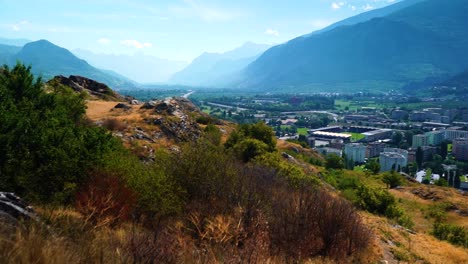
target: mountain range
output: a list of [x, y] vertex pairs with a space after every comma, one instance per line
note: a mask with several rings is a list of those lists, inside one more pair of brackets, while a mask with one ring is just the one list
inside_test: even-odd
[[216, 86], [224, 84], [228, 79], [232, 81], [242, 69], [259, 57], [262, 53], [270, 47], [269, 45], [248, 42], [239, 47], [230, 51], [222, 53], [204, 53], [192, 61], [192, 63], [182, 70], [176, 73], [170, 78], [169, 82], [173, 84], [178, 84], [196, 86]]
[[51, 43], [46, 40], [38, 40], [40, 41], [29, 42], [22, 47], [0, 44], [0, 63], [12, 66], [17, 62], [21, 62], [32, 67], [32, 71], [35, 75], [39, 75], [47, 80], [52, 78], [57, 75], [79, 75], [102, 82], [114, 88], [128, 88], [135, 87], [137, 84], [133, 81], [115, 72], [107, 70], [101, 70], [92, 66], [85, 61], [77, 57], [67, 50]]
[[[239, 88], [286, 92], [296, 91], [305, 92], [340, 91], [344, 92], [365, 91], [385, 91], [391, 89], [400, 89], [411, 91], [443, 83], [452, 83], [451, 78], [468, 70], [468, 0], [405, 0], [383, 8], [371, 11], [340, 21], [321, 30], [310, 33], [273, 47], [249, 42], [234, 50], [222, 53], [203, 53], [184, 68], [184, 62], [166, 60], [141, 54], [131, 55], [118, 55], [96, 54], [82, 50], [75, 50], [76, 57], [69, 51], [44, 40], [32, 42], [22, 39], [11, 40], [0, 38], [0, 63], [11, 65], [19, 61], [32, 65], [34, 73], [50, 78], [56, 75], [80, 75], [100, 81], [114, 88], [130, 88], [137, 85], [131, 78], [141, 82], [168, 81], [168, 83], [191, 86]], [[90, 65], [87, 61], [94, 65], [109, 70], [102, 70]]]
[[186, 67], [188, 63], [184, 61], [177, 61], [159, 58], [141, 53], [137, 53], [132, 55], [118, 54], [99, 54], [87, 50], [77, 49], [72, 52], [79, 57], [84, 59], [91, 64], [100, 68], [112, 70], [140, 83], [158, 83], [167, 82], [172, 75]]
[[324, 89], [350, 91], [350, 89], [380, 89], [399, 88], [411, 82], [423, 81], [429, 78], [449, 77], [468, 69], [468, 15], [468, 2], [464, 0], [456, 0], [446, 1], [438, 0], [412, 1], [403, 2], [384, 16], [378, 16], [356, 24], [337, 26], [325, 31], [300, 37], [269, 49], [244, 69], [242, 80], [228, 85], [246, 88], [256, 88], [284, 90], [297, 89], [311, 91]]

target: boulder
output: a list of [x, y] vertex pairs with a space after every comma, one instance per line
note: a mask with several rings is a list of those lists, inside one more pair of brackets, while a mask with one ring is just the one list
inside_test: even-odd
[[128, 110], [132, 108], [128, 105], [123, 103], [119, 103], [113, 107], [116, 109], [121, 109]]
[[158, 103], [159, 102], [155, 101], [151, 100], [152, 101], [149, 101], [142, 105], [144, 106], [140, 107], [143, 109], [154, 109]]
[[19, 197], [12, 193], [4, 192], [0, 192], [0, 221], [4, 223], [11, 224], [15, 224], [19, 221], [23, 219], [25, 220], [34, 219], [37, 217], [33, 209], [29, 206]]

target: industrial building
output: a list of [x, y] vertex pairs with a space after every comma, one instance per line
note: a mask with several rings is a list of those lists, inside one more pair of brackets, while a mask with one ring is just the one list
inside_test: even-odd
[[406, 166], [407, 166], [407, 158], [402, 154], [394, 152], [382, 152], [379, 157], [381, 169], [380, 171], [383, 172], [394, 170], [402, 170], [400, 169]]
[[468, 161], [468, 138], [459, 138], [461, 139], [457, 139], [453, 140], [453, 147], [452, 152], [456, 159], [462, 161]]
[[367, 147], [365, 145], [358, 143], [351, 143], [345, 145], [344, 151], [347, 160], [351, 160], [355, 162], [362, 163], [364, 163], [366, 158], [366, 151]]
[[379, 130], [375, 130], [362, 133], [365, 137], [365, 141], [368, 142], [370, 142], [380, 140], [387, 139], [392, 137], [393, 131], [392, 129], [377, 129]]

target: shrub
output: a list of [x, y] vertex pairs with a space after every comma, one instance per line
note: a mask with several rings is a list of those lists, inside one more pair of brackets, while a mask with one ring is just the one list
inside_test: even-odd
[[285, 252], [288, 259], [302, 259], [317, 255], [327, 256], [333, 258], [341, 258], [366, 248], [369, 242], [369, 232], [362, 223], [359, 217], [353, 208], [348, 202], [341, 198], [334, 197], [324, 191], [307, 189], [303, 189], [289, 194], [283, 193], [277, 193], [275, 197], [283, 197], [285, 198], [273, 200], [272, 217], [270, 222], [271, 230], [272, 244], [276, 250]]
[[358, 188], [356, 193], [357, 197], [355, 204], [362, 209], [369, 211], [369, 212], [387, 216], [391, 218], [400, 216], [401, 212], [396, 208], [396, 202], [394, 197], [386, 190], [381, 190], [369, 187], [361, 184]]
[[403, 182], [402, 176], [398, 173], [394, 171], [392, 171], [384, 174], [382, 181], [386, 184], [388, 188], [392, 189], [397, 187], [401, 185]]
[[466, 228], [459, 226], [448, 224], [447, 224], [436, 222], [433, 227], [432, 234], [437, 238], [441, 240], [445, 240], [455, 245], [458, 245], [463, 247], [468, 248], [468, 232]]
[[124, 181], [125, 183], [137, 196], [135, 216], [140, 217], [152, 218], [154, 220], [160, 220], [160, 218], [178, 214], [182, 209], [184, 204], [183, 199], [184, 194], [180, 187], [170, 173], [163, 167], [157, 164], [165, 164], [169, 165], [171, 161], [166, 153], [162, 152], [156, 152], [155, 157], [156, 161], [155, 164], [146, 164], [142, 162], [136, 157], [126, 151], [122, 151], [108, 156], [100, 169], [109, 175], [116, 175]]
[[207, 116], [203, 115], [198, 117], [197, 116], [196, 121], [197, 123], [205, 125], [214, 124], [215, 124], [219, 121], [218, 120], [210, 116]]
[[130, 213], [134, 210], [136, 202], [136, 196], [124, 183], [121, 179], [115, 176], [103, 173], [94, 172], [89, 182], [77, 193], [76, 202], [76, 208], [85, 217], [84, 221], [88, 222], [97, 227], [106, 226], [113, 226], [119, 222], [129, 219]]
[[109, 130], [114, 131], [123, 131], [127, 129], [128, 125], [124, 122], [114, 118], [109, 118], [104, 120], [102, 125]]
[[426, 216], [432, 218], [437, 222], [441, 222], [446, 220], [447, 218], [447, 209], [450, 205], [446, 203], [438, 203], [440, 204], [436, 204], [428, 208], [427, 213], [426, 211]]
[[103, 129], [87, 126], [84, 119], [85, 107], [84, 96], [74, 93], [70, 88], [59, 85], [52, 85], [52, 91], [45, 93], [43, 84], [40, 79], [35, 80], [31, 72], [31, 68], [18, 64], [11, 70], [7, 67], [0, 74], [0, 150], [0, 189], [14, 192], [30, 200], [41, 202], [71, 202], [77, 187], [86, 180], [86, 172], [100, 162], [104, 154], [118, 148], [122, 145]]
[[241, 141], [247, 138], [254, 139], [262, 142], [267, 145], [269, 153], [276, 150], [276, 137], [274, 137], [274, 133], [271, 127], [267, 126], [264, 122], [259, 122], [255, 124], [244, 124], [239, 126], [236, 131], [232, 132], [225, 144], [226, 148], [231, 148]]
[[343, 169], [344, 167], [344, 163], [342, 158], [335, 154], [329, 154], [331, 155], [327, 155], [326, 160], [325, 167], [328, 169]]

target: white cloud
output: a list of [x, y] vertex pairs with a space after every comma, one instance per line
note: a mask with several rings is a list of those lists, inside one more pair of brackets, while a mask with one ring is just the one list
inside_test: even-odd
[[278, 37], [280, 34], [278, 30], [271, 29], [267, 29], [265, 32], [265, 34], [274, 36]]
[[356, 6], [352, 5], [348, 5], [348, 6], [352, 11], [356, 11], [357, 7], [356, 9]]
[[103, 45], [109, 45], [112, 41], [110, 39], [106, 38], [102, 37], [104, 38], [100, 38], [96, 41], [100, 44]]
[[30, 22], [26, 20], [22, 20], [24, 21], [21, 21], [15, 24], [11, 25], [11, 29], [14, 31], [22, 31], [20, 30], [24, 27], [23, 26], [30, 24]]
[[149, 48], [153, 46], [151, 43], [147, 42], [140, 42], [136, 40], [124, 40], [120, 43], [125, 46], [132, 47], [139, 49], [145, 48]]
[[331, 8], [335, 10], [339, 9], [345, 5], [347, 3], [345, 2], [334, 2], [331, 4]]
[[362, 9], [366, 11], [368, 11], [374, 9], [374, 6], [373, 6], [368, 3], [366, 5], [362, 6]]

